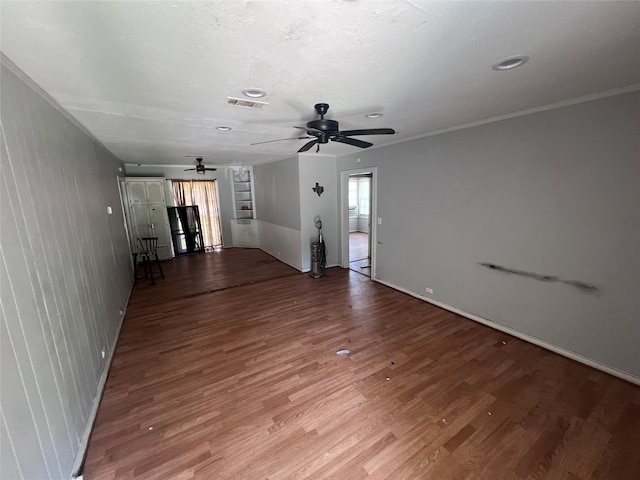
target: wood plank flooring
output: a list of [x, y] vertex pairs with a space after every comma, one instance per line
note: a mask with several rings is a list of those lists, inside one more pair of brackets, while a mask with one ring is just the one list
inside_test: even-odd
[[[329, 268], [320, 280], [299, 273], [258, 250], [233, 249], [179, 258], [163, 264], [167, 278], [153, 287], [141, 281], [134, 289], [89, 446], [84, 472], [85, 480], [114, 479], [491, 479], [595, 479], [628, 480], [640, 478], [640, 388], [376, 283], [347, 269]], [[339, 349], [350, 349], [350, 355], [335, 355]]]
[[367, 233], [361, 232], [351, 232], [349, 235], [349, 268], [354, 271], [370, 277], [371, 275], [371, 260], [369, 257], [369, 237]]
[[349, 232], [349, 258], [350, 262], [366, 259], [368, 259], [369, 253], [369, 243], [368, 234], [364, 232]]

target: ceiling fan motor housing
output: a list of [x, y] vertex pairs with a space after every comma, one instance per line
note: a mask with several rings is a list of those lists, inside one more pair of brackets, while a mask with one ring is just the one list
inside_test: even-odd
[[[328, 143], [330, 137], [335, 136], [339, 131], [339, 123], [334, 120], [322, 119], [307, 122], [307, 128], [311, 129], [307, 133], [310, 135], [316, 136], [318, 139], [318, 143]], [[323, 133], [317, 132], [319, 131]]]

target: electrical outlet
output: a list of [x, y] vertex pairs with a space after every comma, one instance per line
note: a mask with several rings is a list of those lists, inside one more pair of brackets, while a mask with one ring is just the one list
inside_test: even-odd
[[429, 294], [433, 294], [434, 292], [432, 288], [426, 287], [425, 290], [426, 293]]

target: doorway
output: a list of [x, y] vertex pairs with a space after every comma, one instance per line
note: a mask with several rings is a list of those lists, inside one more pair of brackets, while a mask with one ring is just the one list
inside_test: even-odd
[[369, 277], [375, 276], [375, 258], [374, 254], [375, 222], [371, 222], [375, 217], [375, 167], [364, 170], [342, 172], [342, 266], [356, 272]]

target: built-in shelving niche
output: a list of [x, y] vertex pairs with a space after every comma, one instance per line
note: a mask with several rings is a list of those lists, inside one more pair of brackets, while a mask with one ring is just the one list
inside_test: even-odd
[[233, 178], [235, 209], [235, 219], [255, 219], [252, 183], [252, 178], [251, 171], [247, 169], [239, 169], [233, 171]]

